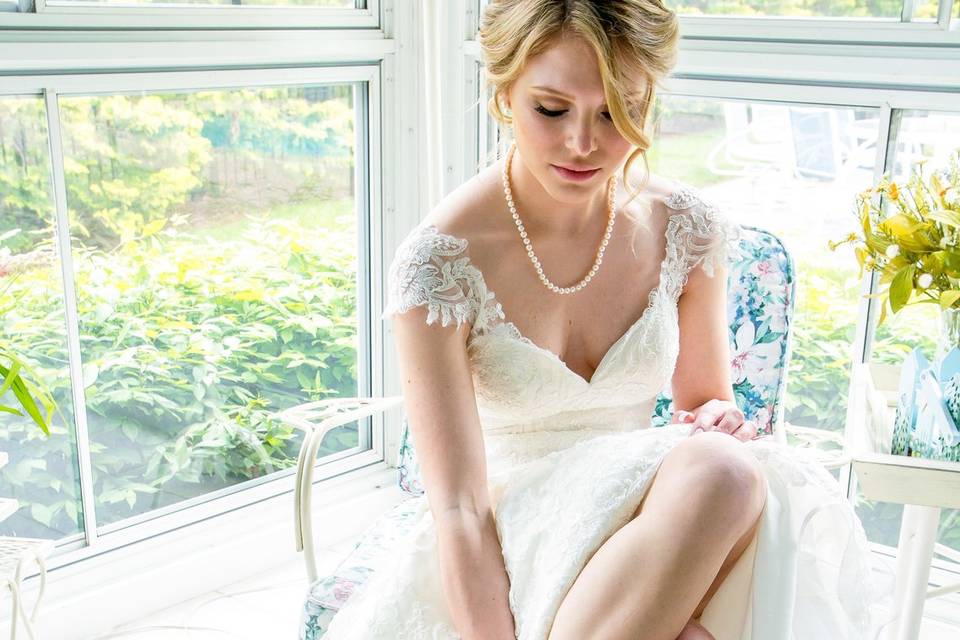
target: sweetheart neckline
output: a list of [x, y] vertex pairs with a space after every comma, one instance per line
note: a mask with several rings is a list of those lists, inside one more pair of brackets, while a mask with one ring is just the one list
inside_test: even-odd
[[[683, 215], [682, 210], [669, 214], [664, 233], [665, 240], [664, 257], [659, 265], [657, 285], [649, 292], [647, 304], [639, 316], [607, 349], [601, 357], [590, 378], [587, 379], [569, 367], [559, 355], [551, 350], [541, 346], [525, 336], [511, 320], [507, 319], [497, 298], [496, 292], [488, 287], [482, 271], [466, 256], [470, 264], [476, 271], [490, 297], [490, 301], [499, 308], [504, 324], [511, 327], [515, 336], [510, 336], [518, 342], [531, 346], [533, 349], [550, 357], [560, 364], [564, 371], [575, 378], [588, 388], [592, 387], [611, 355], [644, 320], [652, 315], [652, 311], [662, 296], [666, 266], [671, 257], [670, 246], [672, 239], [671, 231], [675, 231], [677, 227], [670, 223], [675, 217]], [[429, 224], [425, 226], [431, 229], [433, 233], [462, 242], [465, 254], [470, 241], [439, 230], [435, 224]]]

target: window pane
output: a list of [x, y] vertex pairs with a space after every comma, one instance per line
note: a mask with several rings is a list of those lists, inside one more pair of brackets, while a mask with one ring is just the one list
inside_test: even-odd
[[917, 2], [914, 8], [914, 21], [924, 21], [928, 22], [937, 20], [939, 5], [939, 0], [922, 0]]
[[171, 4], [221, 5], [264, 6], [293, 6], [339, 8], [354, 8], [358, 6], [357, 0], [58, 0], [47, 4], [70, 4], [74, 2], [81, 2], [85, 4], [92, 2], [100, 3], [106, 5]]
[[[248, 89], [186, 93], [65, 97], [60, 100], [85, 390], [99, 523], [110, 523], [295, 466], [300, 434], [270, 419], [268, 413], [310, 400], [357, 395], [357, 223], [354, 179], [357, 84], [289, 88]], [[320, 455], [356, 447], [361, 440], [355, 423], [329, 433]]]
[[[0, 98], [0, 307], [4, 308], [0, 316], [0, 364], [10, 366], [7, 349], [11, 349], [32, 371], [28, 382], [46, 385], [60, 410], [54, 413], [49, 438], [30, 418], [0, 411], [0, 450], [8, 453], [9, 463], [0, 469], [0, 497], [18, 499], [20, 509], [0, 523], [0, 535], [55, 539], [75, 534], [83, 529], [71, 390], [65, 323], [63, 287], [56, 237], [44, 101], [37, 98]], [[0, 405], [23, 410], [11, 390], [0, 398]]]
[[[785, 404], [785, 420], [793, 425], [841, 434], [845, 423], [851, 347], [854, 338], [859, 290], [858, 269], [852, 251], [831, 251], [827, 243], [847, 231], [854, 195], [868, 185], [872, 176], [879, 119], [877, 110], [812, 106], [808, 107], [662, 96], [657, 105], [658, 133], [649, 157], [652, 172], [692, 184], [737, 222], [771, 231], [783, 242], [795, 261], [797, 294]], [[764, 337], [757, 334], [740, 355], [753, 367], [767, 367], [762, 353]], [[734, 380], [738, 401], [752, 393], [750, 379]]]
[[[905, 198], [910, 197], [907, 180], [914, 168], [922, 164], [925, 183], [931, 174], [946, 167], [950, 156], [960, 151], [960, 113], [909, 110], [894, 112], [891, 137], [895, 142], [892, 168], [888, 175], [903, 189]], [[906, 354], [918, 346], [930, 360], [935, 356], [935, 343], [940, 330], [938, 304], [910, 304], [895, 315], [888, 315], [883, 324], [876, 328], [871, 354], [871, 361], [893, 364], [901, 363]], [[862, 517], [875, 521], [874, 530], [878, 532], [879, 540], [895, 546], [899, 533], [901, 505], [865, 502]], [[941, 516], [940, 542], [960, 551], [960, 510], [943, 509]]]
[[822, 17], [877, 18], [881, 17], [898, 18], [902, 10], [902, 0], [855, 0], [847, 2], [827, 2], [820, 0], [783, 0], [772, 2], [765, 0], [666, 0], [665, 5], [687, 15], [733, 15], [758, 16]]

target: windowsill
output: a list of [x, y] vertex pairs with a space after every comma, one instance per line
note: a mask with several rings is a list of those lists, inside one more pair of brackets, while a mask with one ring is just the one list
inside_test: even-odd
[[[50, 570], [36, 625], [42, 637], [91, 637], [170, 605], [207, 593], [270, 569], [280, 564], [304, 560], [294, 547], [292, 491], [287, 493], [108, 552]], [[377, 518], [405, 495], [396, 485], [396, 470], [381, 462], [313, 485], [316, 548], [330, 547], [359, 536]], [[22, 583], [25, 608], [29, 615], [41, 581], [36, 574]], [[10, 625], [9, 598], [0, 612], [0, 628]]]

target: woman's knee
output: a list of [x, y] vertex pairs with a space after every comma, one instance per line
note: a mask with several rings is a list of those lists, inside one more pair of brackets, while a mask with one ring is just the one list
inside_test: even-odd
[[671, 453], [673, 465], [682, 470], [688, 481], [697, 487], [699, 496], [709, 500], [718, 507], [731, 508], [740, 512], [753, 524], [762, 509], [766, 498], [766, 479], [761, 464], [753, 454], [742, 446], [741, 442], [729, 434], [718, 432], [707, 432], [692, 436], [678, 445]]

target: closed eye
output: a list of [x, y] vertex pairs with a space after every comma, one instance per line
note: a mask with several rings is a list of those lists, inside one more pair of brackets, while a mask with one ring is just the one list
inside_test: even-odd
[[[537, 105], [534, 110], [546, 117], [555, 118], [560, 116], [564, 114], [568, 110], [561, 110], [555, 111], [547, 109], [541, 105]], [[610, 113], [605, 111], [606, 112], [602, 112], [605, 118], [612, 120]]]
[[535, 108], [536, 111], [547, 117], [555, 118], [561, 115], [566, 112], [566, 110], [554, 111], [547, 109], [541, 105], [537, 105]]

